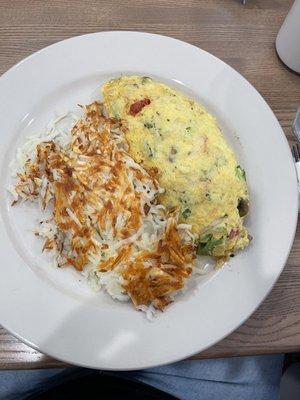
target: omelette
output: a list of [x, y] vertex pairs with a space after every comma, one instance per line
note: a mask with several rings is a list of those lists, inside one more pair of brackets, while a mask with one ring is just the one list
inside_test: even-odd
[[250, 236], [244, 226], [244, 220], [249, 208], [249, 197], [245, 172], [239, 164], [232, 150], [227, 143], [213, 116], [207, 112], [205, 108], [185, 95], [149, 77], [133, 76], [123, 76], [107, 82], [102, 88], [105, 105], [110, 116], [123, 120], [126, 127], [126, 138], [128, 142], [130, 155], [147, 169], [155, 173], [159, 183], [166, 191], [160, 195], [159, 201], [168, 209], [180, 209], [180, 222], [191, 226], [197, 240], [197, 254], [202, 255], [211, 255], [221, 262], [234, 255], [237, 250], [245, 248], [250, 243]]

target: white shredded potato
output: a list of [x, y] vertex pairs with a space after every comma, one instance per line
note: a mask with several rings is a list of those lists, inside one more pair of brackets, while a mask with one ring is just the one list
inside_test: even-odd
[[34, 232], [44, 240], [43, 249], [54, 253], [56, 266], [72, 266], [82, 272], [95, 290], [103, 289], [116, 300], [123, 301], [130, 299], [138, 310], [145, 311], [148, 318], [153, 319], [158, 310], [162, 311], [173, 300], [173, 296], [184, 287], [186, 280], [192, 275], [195, 264], [195, 237], [191, 231], [191, 226], [186, 224], [177, 225], [178, 210], [166, 210], [164, 206], [157, 204], [157, 196], [164, 191], [157, 183], [155, 171], [148, 171], [134, 161], [127, 152], [128, 147], [121, 122], [114, 119], [109, 119], [101, 103], [96, 102], [83, 108], [84, 116], [80, 119], [75, 114], [67, 113], [55, 119], [48, 124], [46, 132], [36, 136], [30, 136], [24, 144], [16, 153], [16, 158], [10, 167], [14, 182], [9, 188], [15, 203], [26, 201], [38, 202], [42, 210], [50, 210], [52, 216], [42, 220]]

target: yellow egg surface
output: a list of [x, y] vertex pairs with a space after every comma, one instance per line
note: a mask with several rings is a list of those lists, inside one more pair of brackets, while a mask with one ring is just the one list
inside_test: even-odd
[[110, 115], [124, 120], [128, 129], [126, 137], [130, 147], [129, 152], [134, 159], [148, 168], [154, 167], [158, 169], [158, 179], [160, 186], [166, 190], [160, 197], [161, 203], [167, 207], [176, 207], [180, 209], [180, 223], [192, 224], [192, 231], [198, 235], [198, 253], [215, 256], [220, 259], [226, 258], [237, 250], [249, 245], [249, 236], [243, 224], [244, 218], [248, 211], [249, 198], [244, 170], [240, 167], [232, 150], [228, 145], [213, 116], [200, 105], [185, 95], [148, 77], [134, 76], [124, 76], [108, 81], [102, 88], [105, 104]]

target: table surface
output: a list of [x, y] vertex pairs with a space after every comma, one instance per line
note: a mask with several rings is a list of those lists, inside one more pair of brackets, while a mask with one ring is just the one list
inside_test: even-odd
[[[239, 0], [133, 0], [127, 2], [122, 0], [70, 0], [66, 1], [54, 0], [50, 2], [34, 0], [1, 0], [0, 5], [0, 74], [31, 53], [53, 43], [76, 35], [105, 30], [134, 30], [151, 32], [171, 36], [186, 41], [212, 53], [226, 62], [246, 77], [264, 97], [274, 111], [289, 141], [293, 141], [291, 125], [295, 112], [300, 103], [300, 76], [286, 69], [275, 54], [274, 43], [279, 28], [293, 2], [292, 0], [248, 0], [246, 6], [242, 6]], [[293, 247], [285, 268], [273, 290], [256, 312], [237, 330], [218, 344], [193, 358], [202, 358], [300, 351], [300, 223], [297, 232]], [[0, 369], [39, 368], [63, 366], [63, 364], [28, 347], [12, 336], [4, 329], [0, 329]]]

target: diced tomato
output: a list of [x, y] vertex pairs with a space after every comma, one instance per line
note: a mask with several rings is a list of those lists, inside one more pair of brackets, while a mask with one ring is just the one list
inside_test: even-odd
[[138, 114], [143, 108], [151, 103], [151, 100], [147, 98], [140, 100], [132, 104], [131, 104], [129, 112], [130, 115], [134, 116]]

